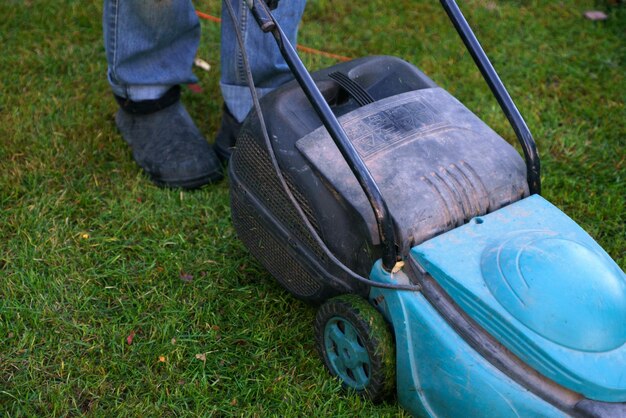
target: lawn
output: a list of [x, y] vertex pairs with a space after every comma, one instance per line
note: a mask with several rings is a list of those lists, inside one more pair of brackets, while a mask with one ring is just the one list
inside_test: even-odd
[[[0, 3], [0, 237], [0, 415], [9, 417], [50, 415], [135, 416], [221, 415], [226, 416], [402, 416], [394, 400], [378, 406], [341, 391], [340, 384], [328, 376], [315, 352], [312, 325], [315, 309], [286, 294], [237, 239], [229, 217], [228, 181], [192, 193], [154, 187], [135, 165], [112, 120], [117, 107], [108, 89], [100, 23], [101, 3], [95, 0], [5, 0]], [[626, 116], [624, 99], [626, 88], [626, 6], [604, 1], [467, 0], [461, 5], [534, 133], [542, 159], [543, 194], [585, 228], [624, 269], [626, 265]], [[300, 34], [300, 44], [351, 57], [378, 54], [398, 55], [413, 63], [465, 103], [506, 139], [514, 143], [514, 135], [437, 1], [350, 1], [310, 0]], [[183, 91], [183, 100], [208, 139], [217, 129], [221, 104], [218, 87], [219, 25], [205, 20], [199, 56], [211, 64], [211, 71], [196, 70], [203, 92]], [[312, 70], [336, 63], [333, 59], [303, 53], [304, 61]], [[219, 0], [194, 1], [199, 10], [219, 16]], [[597, 8], [609, 14], [606, 22], [584, 19], [584, 11]]]

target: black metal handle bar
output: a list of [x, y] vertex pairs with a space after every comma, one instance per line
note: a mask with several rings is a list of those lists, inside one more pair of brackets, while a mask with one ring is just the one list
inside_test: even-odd
[[364, 191], [372, 207], [375, 216], [383, 250], [382, 261], [383, 268], [390, 272], [397, 262], [397, 253], [394, 226], [388, 208], [377, 184], [358, 153], [352, 144], [343, 128], [335, 116], [293, 47], [271, 14], [266, 8], [263, 0], [247, 0], [253, 15], [264, 32], [271, 32], [275, 38], [282, 55], [324, 125]]
[[502, 82], [471, 28], [454, 0], [441, 0], [441, 3], [480, 71], [512, 127], [516, 135], [524, 153], [527, 171], [527, 178], [530, 194], [541, 194], [540, 162], [535, 142], [529, 129], [524, 119], [515, 105], [506, 88]]

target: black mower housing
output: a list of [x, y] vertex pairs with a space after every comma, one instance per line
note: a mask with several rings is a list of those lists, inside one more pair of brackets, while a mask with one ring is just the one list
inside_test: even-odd
[[[378, 56], [359, 59], [331, 67], [313, 74], [314, 80], [379, 186], [393, 219], [399, 253], [404, 257], [412, 246], [527, 196], [529, 192], [525, 164], [516, 150], [458, 101], [411, 64], [395, 57]], [[261, 105], [271, 144], [279, 168], [294, 196], [325, 245], [319, 245], [293, 207], [279, 181], [256, 114], [253, 110], [243, 125], [229, 166], [233, 223], [242, 241], [280, 283], [298, 298], [318, 303], [338, 294], [355, 293], [366, 296], [369, 288], [350, 277], [328, 253], [359, 275], [368, 276], [373, 264], [381, 255], [380, 239], [372, 208], [360, 186], [298, 84], [294, 80], [262, 98]], [[373, 103], [363, 104], [358, 90], [330, 75], [339, 72], [358, 85], [365, 95], [373, 99]]]

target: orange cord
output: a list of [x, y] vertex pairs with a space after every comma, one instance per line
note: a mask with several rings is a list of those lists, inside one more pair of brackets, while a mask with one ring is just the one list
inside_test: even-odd
[[[297, 45], [297, 49], [306, 53], [308, 53], [338, 60], [342, 62], [350, 61], [351, 58], [331, 53], [308, 47], [301, 45]], [[201, 12], [196, 10], [196, 13], [199, 18], [218, 23], [221, 23], [221, 19], [217, 17]]]
[[214, 22], [219, 23], [221, 23], [221, 19], [213, 16], [196, 10], [196, 15], [200, 18]]
[[297, 45], [297, 49], [306, 53], [309, 53], [326, 57], [336, 59], [342, 62], [350, 61], [352, 59], [351, 58], [331, 53], [319, 50], [301, 45]]

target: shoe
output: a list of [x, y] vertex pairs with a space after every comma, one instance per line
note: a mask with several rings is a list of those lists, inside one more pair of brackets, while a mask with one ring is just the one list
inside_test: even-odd
[[171, 103], [166, 103], [163, 107], [163, 101], [132, 102], [118, 97], [121, 107], [115, 118], [117, 126], [125, 141], [130, 145], [134, 159], [156, 185], [163, 187], [191, 189], [196, 189], [208, 184], [217, 182], [223, 178], [222, 166], [214, 151], [199, 131], [184, 107], [177, 98]]
[[226, 165], [232, 153], [232, 151], [236, 144], [236, 140], [240, 129], [242, 125], [230, 112], [224, 104], [222, 115], [221, 125], [215, 140], [214, 149], [218, 157], [223, 164]]

